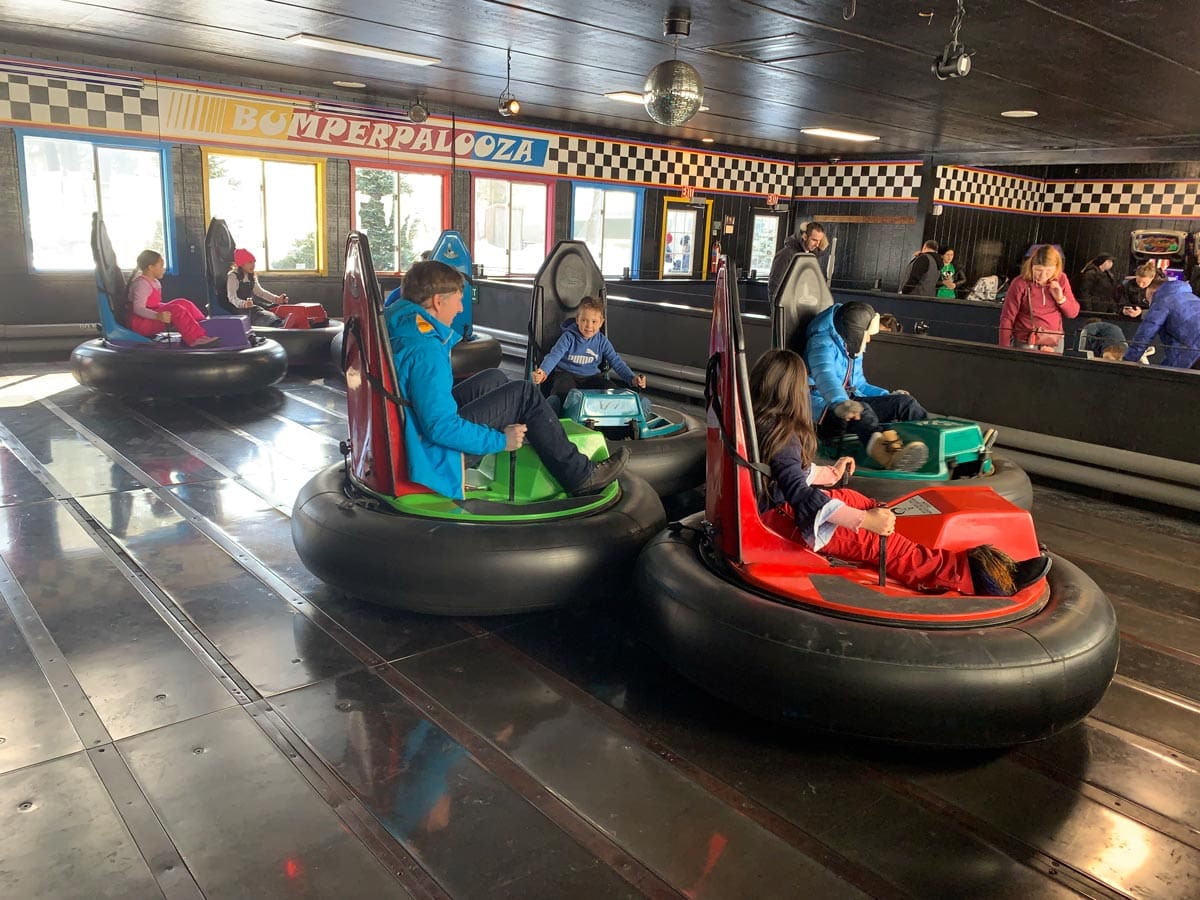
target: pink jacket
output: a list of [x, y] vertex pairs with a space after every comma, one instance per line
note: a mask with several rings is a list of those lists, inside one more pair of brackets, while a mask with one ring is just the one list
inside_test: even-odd
[[999, 322], [999, 345], [1003, 347], [1032, 344], [1031, 333], [1036, 330], [1060, 339], [1064, 332], [1063, 318], [1074, 319], [1081, 310], [1072, 290], [1067, 275], [1061, 272], [1056, 279], [1061, 287], [1065, 299], [1061, 306], [1056, 303], [1047, 286], [1039, 285], [1022, 277], [1016, 278], [1007, 289], [1004, 299]]

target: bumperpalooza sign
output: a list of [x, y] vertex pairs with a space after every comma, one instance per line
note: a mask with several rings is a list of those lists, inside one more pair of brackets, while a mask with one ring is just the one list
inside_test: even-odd
[[161, 128], [164, 138], [285, 150], [317, 151], [327, 155], [346, 155], [420, 161], [457, 159], [477, 165], [542, 172], [546, 169], [550, 141], [530, 133], [492, 127], [482, 128], [471, 122], [457, 127], [436, 118], [420, 124], [380, 117], [373, 112], [340, 106], [335, 112], [322, 109], [320, 103], [300, 106], [269, 101], [243, 100], [164, 87], [160, 90]]

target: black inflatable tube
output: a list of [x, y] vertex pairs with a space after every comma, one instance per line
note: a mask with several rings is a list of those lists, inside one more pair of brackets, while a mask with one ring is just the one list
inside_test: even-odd
[[[619, 445], [629, 448], [630, 456], [626, 471], [646, 480], [661, 497], [671, 496], [700, 486], [705, 481], [706, 463], [706, 430], [700, 419], [676, 410], [666, 410], [666, 418], [676, 421], [682, 417], [686, 427], [682, 432], [664, 437], [620, 441]], [[665, 410], [655, 403], [655, 410], [662, 414]]]
[[[476, 335], [472, 340], [460, 341], [453, 349], [451, 355], [452, 372], [455, 380], [459, 380], [481, 371], [500, 366], [502, 358], [502, 347], [495, 338]], [[342, 362], [343, 331], [339, 328], [336, 335], [332, 338], [329, 348], [329, 358], [337, 371], [343, 371]]]
[[386, 606], [415, 612], [459, 616], [499, 615], [552, 608], [599, 598], [628, 588], [629, 572], [642, 545], [665, 525], [665, 513], [657, 495], [642, 478], [621, 476], [621, 497], [615, 504], [589, 515], [531, 523], [460, 523], [403, 515], [347, 500], [344, 467], [337, 463], [316, 474], [299, 492], [292, 515], [292, 540], [306, 568], [324, 582], [351, 596]]
[[335, 337], [342, 333], [342, 324], [332, 323], [321, 328], [291, 329], [274, 327], [254, 326], [252, 331], [259, 336], [279, 343], [286, 351], [289, 366], [327, 366], [331, 358], [330, 352], [331, 344]]
[[[1100, 701], [1115, 671], [1120, 641], [1113, 606], [1090, 578], [1068, 561], [1056, 556], [1049, 578], [1051, 597], [1043, 611], [1013, 624], [959, 629], [906, 628], [843, 619], [768, 599], [714, 574], [699, 558], [697, 533], [689, 529], [677, 534], [665, 533], [651, 541], [639, 559], [634, 580], [648, 615], [653, 644], [678, 671], [711, 693], [760, 716], [813, 729], [903, 744], [967, 748], [1003, 747], [1044, 738], [1079, 721]], [[697, 527], [698, 515], [684, 524]]]
[[502, 359], [502, 348], [498, 340], [492, 337], [476, 335], [469, 340], [461, 340], [452, 348], [451, 361], [454, 379], [459, 380], [482, 371], [499, 367]]
[[989, 487], [1018, 507], [1028, 510], [1033, 506], [1033, 489], [1029, 478], [1023, 469], [1011, 460], [1001, 455], [993, 455], [992, 459], [995, 469], [992, 475], [971, 477], [948, 481], [936, 480], [929, 481], [856, 476], [849, 479], [849, 487], [881, 502], [889, 502], [914, 491], [929, 487], [952, 486], [980, 486]]
[[80, 384], [112, 395], [146, 397], [192, 397], [232, 395], [255, 392], [275, 384], [286, 375], [288, 359], [283, 347], [271, 339], [251, 348], [227, 351], [147, 348], [143, 349], [113, 348], [99, 338], [77, 345], [71, 356], [72, 373]]

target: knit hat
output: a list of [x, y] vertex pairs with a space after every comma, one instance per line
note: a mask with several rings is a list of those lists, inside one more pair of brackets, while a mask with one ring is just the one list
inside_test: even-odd
[[848, 354], [854, 358], [865, 351], [867, 335], [876, 335], [879, 331], [879, 316], [871, 305], [864, 302], [855, 301], [837, 306], [833, 316], [833, 322], [835, 329], [845, 342]]
[[254, 255], [244, 248], [239, 248], [234, 251], [233, 260], [234, 264], [239, 268], [254, 264], [256, 260]]

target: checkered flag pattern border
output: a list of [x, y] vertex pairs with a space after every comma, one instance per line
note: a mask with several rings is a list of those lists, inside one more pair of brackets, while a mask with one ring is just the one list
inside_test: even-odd
[[1036, 214], [1041, 211], [1043, 181], [1021, 176], [955, 166], [939, 166], [937, 170], [937, 183], [935, 193], [935, 202], [947, 204], [987, 208]]
[[786, 194], [790, 187], [791, 164], [784, 161], [740, 157], [668, 147], [610, 141], [592, 138], [561, 135], [550, 144], [549, 161], [555, 174], [561, 177], [624, 183], [657, 187], [693, 187], [698, 191], [755, 195]]
[[[1195, 218], [1200, 206], [1200, 181], [1050, 181], [960, 166], [938, 166], [935, 202], [1029, 214], [1155, 218]], [[548, 166], [557, 176], [665, 188], [691, 187], [698, 191], [763, 196], [792, 194], [792, 162], [761, 159], [560, 134], [551, 140]], [[105, 73], [89, 79], [86, 74], [16, 64], [0, 66], [0, 122], [154, 135], [160, 132], [158, 96], [147, 97], [140, 79]], [[818, 164], [796, 166], [795, 199], [915, 201], [922, 182], [921, 162], [906, 163]]]
[[889, 200], [901, 202], [915, 201], [922, 181], [921, 163], [799, 165], [797, 168], [795, 199], [864, 200]]
[[1162, 218], [1195, 218], [1200, 207], [1200, 181], [1150, 182], [1124, 181], [1098, 182], [1046, 181], [1041, 210], [1042, 214], [1067, 215], [1115, 216]]
[[116, 84], [95, 83], [65, 78], [0, 71], [0, 121], [138, 133], [158, 134], [158, 99], [145, 97], [140, 87]]

